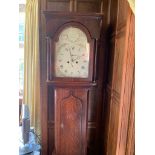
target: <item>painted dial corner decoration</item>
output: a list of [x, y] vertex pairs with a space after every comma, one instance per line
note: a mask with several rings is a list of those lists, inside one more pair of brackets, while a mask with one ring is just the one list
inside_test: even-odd
[[87, 40], [87, 36], [86, 35], [83, 31], [78, 28], [71, 26], [66, 28], [60, 33], [59, 38], [57, 43], [56, 41], [55, 56], [55, 76], [57, 77], [61, 77], [80, 78], [88, 78], [89, 72], [89, 58], [90, 46]]

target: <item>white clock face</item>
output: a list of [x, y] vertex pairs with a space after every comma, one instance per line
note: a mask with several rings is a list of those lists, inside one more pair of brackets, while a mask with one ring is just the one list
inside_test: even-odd
[[59, 39], [57, 43], [56, 42], [55, 61], [55, 76], [58, 77], [64, 77], [83, 78], [87, 78], [89, 73], [89, 58], [90, 46], [87, 40], [87, 37], [85, 33], [79, 29], [74, 27], [69, 27], [65, 29], [64, 29], [59, 36]]

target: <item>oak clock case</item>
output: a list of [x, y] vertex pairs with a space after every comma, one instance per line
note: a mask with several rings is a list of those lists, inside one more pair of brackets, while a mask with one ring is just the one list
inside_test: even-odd
[[[97, 63], [98, 41], [100, 39], [100, 35], [102, 19], [102, 15], [69, 13], [63, 14], [55, 12], [45, 12], [46, 20], [47, 48], [47, 98], [48, 117], [47, 124], [47, 139], [43, 139], [47, 141], [47, 155], [84, 155], [91, 154], [89, 150], [89, 138], [90, 124], [94, 124], [94, 128], [96, 128], [95, 124], [98, 122], [91, 123], [88, 117], [90, 109], [90, 104], [96, 104], [91, 102], [92, 94], [92, 90], [95, 90], [97, 86]], [[97, 129], [94, 130], [97, 132]]]

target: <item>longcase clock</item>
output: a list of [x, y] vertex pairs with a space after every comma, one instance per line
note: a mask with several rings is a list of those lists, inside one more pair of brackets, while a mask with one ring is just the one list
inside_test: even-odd
[[[102, 24], [102, 15], [98, 14], [88, 14], [66, 13], [49, 12], [45, 12], [46, 20], [47, 48], [47, 87], [48, 97], [47, 101], [48, 113], [42, 115], [47, 115], [48, 120], [47, 139], [47, 147], [49, 155], [84, 155], [88, 154], [88, 129], [89, 123], [88, 114], [90, 102], [91, 95], [91, 91], [98, 86], [97, 77], [98, 51], [98, 41], [100, 40], [100, 36]], [[50, 122], [53, 122], [53, 126], [54, 130], [50, 131]]]

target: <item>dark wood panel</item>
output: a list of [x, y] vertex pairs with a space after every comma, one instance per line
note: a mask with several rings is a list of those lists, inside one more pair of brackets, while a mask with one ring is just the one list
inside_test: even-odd
[[84, 89], [78, 90], [69, 90], [58, 88], [56, 88], [55, 91], [55, 126], [56, 150], [56, 154], [71, 155], [85, 155], [86, 153], [86, 136], [85, 138], [87, 127], [86, 123], [87, 117], [87, 106], [88, 90], [82, 90]]
[[101, 10], [101, 3], [97, 2], [84, 1], [86, 2], [80, 1], [82, 2], [77, 2], [76, 12], [77, 11], [78, 12], [85, 12], [83, 13], [90, 12], [98, 12], [98, 14]]
[[89, 100], [88, 107], [89, 107], [88, 110], [88, 121], [91, 122], [95, 122], [96, 121], [97, 111], [97, 105], [99, 104], [95, 104], [93, 103], [97, 101], [96, 100], [97, 92], [95, 88], [92, 90], [90, 90]]
[[48, 121], [53, 121], [54, 123], [54, 104], [53, 100], [54, 96], [54, 89], [52, 87], [48, 87], [48, 102], [47, 100], [48, 104], [48, 115], [47, 113], [48, 117]]
[[110, 32], [111, 30], [110, 34], [113, 34], [111, 33], [116, 32], [117, 21], [118, 13], [118, 4], [119, 0], [110, 0], [110, 26], [109, 24], [110, 28]]
[[100, 13], [102, 8], [101, 2], [102, 4], [101, 0], [48, 0], [47, 3], [47, 10], [52, 11], [70, 11], [74, 12], [87, 13], [92, 13], [92, 12], [96, 13]]
[[101, 12], [105, 13], [104, 14], [104, 21], [103, 25], [105, 30], [106, 35], [107, 34], [109, 26], [108, 28], [110, 20], [110, 12], [111, 0], [102, 0], [101, 5]]
[[103, 120], [103, 131], [101, 132], [103, 137], [102, 136], [103, 140], [102, 140], [103, 142], [102, 155], [107, 155], [108, 140], [109, 123], [110, 117], [110, 106], [112, 101], [111, 96], [111, 89], [106, 88], [108, 89], [106, 89], [106, 94], [104, 107]]
[[66, 1], [67, 2], [62, 1], [58, 2], [60, 1], [51, 1], [53, 2], [48, 2], [47, 5], [47, 10], [52, 11], [70, 11], [70, 2]]
[[[96, 88], [90, 90], [89, 96], [88, 112], [88, 118], [87, 131], [88, 129], [87, 137], [88, 153], [89, 155], [93, 155], [96, 151], [96, 145], [97, 147], [98, 143], [96, 143], [96, 137], [101, 135], [99, 134], [101, 133], [96, 132], [97, 126], [97, 121], [98, 123], [97, 116], [100, 117], [101, 117], [101, 115], [98, 111], [97, 109], [101, 107], [99, 107], [100, 103], [96, 99], [98, 95], [97, 91], [96, 93]], [[48, 135], [49, 139], [48, 142], [48, 150], [50, 155], [53, 150], [54, 150], [54, 147], [53, 147], [55, 143], [54, 142], [54, 105], [53, 101], [54, 95], [54, 91], [53, 87], [49, 87], [48, 96], [49, 96], [48, 101]], [[95, 96], [93, 95], [96, 94]], [[93, 103], [95, 102], [96, 104]], [[97, 115], [99, 114], [100, 116]]]
[[87, 154], [90, 155], [94, 155], [96, 152], [96, 142], [95, 144], [96, 138], [96, 128], [88, 128], [87, 137], [88, 137], [87, 140]]
[[113, 76], [114, 72], [113, 73], [114, 63], [114, 59], [115, 45], [115, 40], [113, 37], [110, 41], [109, 39], [108, 55], [107, 58], [108, 56], [107, 68], [108, 66], [107, 71], [107, 82], [110, 87], [112, 87]]
[[48, 129], [48, 138], [49, 136], [48, 143], [48, 155], [52, 155], [54, 148], [54, 126], [49, 128]]
[[40, 57], [40, 82], [41, 104], [41, 126], [44, 128], [41, 128], [41, 139], [42, 147], [41, 151], [46, 155], [48, 154], [47, 145], [48, 147], [48, 133], [47, 124], [48, 120], [47, 115], [43, 115], [44, 113], [47, 114], [47, 89], [46, 85], [44, 81], [46, 81], [47, 70], [46, 65], [48, 63], [44, 63], [46, 62], [46, 40], [45, 38], [46, 34], [45, 23], [45, 18], [43, 14], [42, 13], [43, 10], [46, 10], [46, 0], [42, 0], [40, 1], [39, 2], [39, 9], [40, 7], [39, 14], [39, 35]]
[[[60, 133], [61, 135], [60, 150], [61, 154], [68, 155], [77, 154], [81, 154], [82, 152], [82, 143], [80, 139], [81, 135], [82, 137], [82, 132], [81, 128], [82, 124], [82, 104], [81, 100], [76, 97], [72, 96], [70, 96], [62, 101], [60, 111], [60, 119], [61, 123], [60, 127], [61, 127]], [[67, 141], [66, 139], [67, 136]]]

